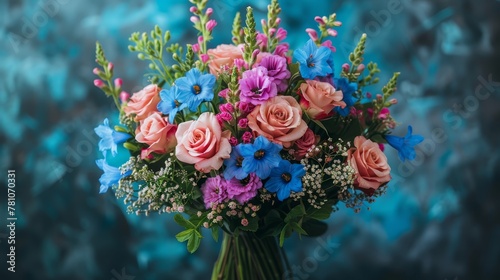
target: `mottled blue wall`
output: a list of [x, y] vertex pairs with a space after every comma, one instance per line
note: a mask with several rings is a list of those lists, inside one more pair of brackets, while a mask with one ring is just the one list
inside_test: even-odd
[[[427, 141], [418, 148], [416, 162], [402, 165], [393, 151], [388, 152], [394, 178], [386, 195], [358, 215], [344, 208], [329, 220], [330, 228], [323, 240], [291, 238], [284, 243], [292, 264], [301, 268], [301, 279], [416, 279], [498, 279], [500, 258], [499, 180], [500, 174], [499, 126], [500, 112], [500, 55], [500, 2], [492, 0], [432, 0], [322, 1], [280, 1], [284, 10], [283, 23], [289, 32], [288, 41], [294, 49], [308, 39], [305, 28], [314, 25], [313, 17], [335, 11], [344, 23], [334, 44], [338, 47], [336, 63], [339, 68], [363, 31], [369, 35], [367, 58], [378, 62], [383, 71], [382, 82], [397, 70], [402, 72], [394, 115], [403, 124], [413, 123], [414, 130], [426, 137]], [[107, 116], [116, 115], [111, 102], [93, 85], [94, 43], [99, 39], [129, 93], [146, 85], [143, 75], [147, 67], [127, 51], [128, 37], [132, 31], [148, 31], [156, 24], [172, 31], [172, 37], [183, 43], [193, 43], [197, 39], [189, 21], [188, 1], [135, 1], [1, 0], [0, 5], [0, 162], [1, 178], [7, 178], [6, 169], [17, 169], [17, 271], [14, 276], [6, 271], [6, 188], [2, 182], [0, 201], [0, 279], [208, 279], [219, 245], [207, 236], [197, 254], [191, 255], [173, 237], [180, 229], [168, 215], [141, 217], [125, 214], [123, 205], [110, 193], [98, 195], [100, 171], [93, 162], [98, 155], [93, 128]], [[235, 11], [241, 11], [252, 2], [258, 17], [264, 16], [267, 1], [215, 0], [211, 4], [218, 22], [214, 43], [230, 42], [229, 28]], [[326, 242], [332, 247], [327, 256], [319, 258], [314, 252]], [[402, 135], [407, 129], [403, 126], [397, 129]]]

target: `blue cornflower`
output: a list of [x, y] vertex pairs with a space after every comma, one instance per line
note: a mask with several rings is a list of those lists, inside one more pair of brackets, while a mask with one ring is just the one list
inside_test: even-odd
[[202, 74], [197, 68], [193, 68], [187, 72], [185, 77], [177, 79], [175, 83], [179, 90], [183, 94], [187, 94], [188, 98], [188, 106], [191, 111], [196, 111], [201, 102], [206, 101], [211, 101], [214, 96], [213, 89], [215, 85], [216, 80], [214, 75], [210, 74]]
[[341, 90], [343, 94], [343, 100], [346, 104], [347, 105], [343, 108], [339, 107], [335, 107], [335, 109], [334, 110], [342, 116], [345, 117], [349, 115], [351, 107], [354, 105], [355, 101], [353, 95], [357, 89], [357, 83], [353, 82], [351, 83], [345, 78], [336, 78], [335, 80], [334, 78], [334, 83], [336, 90]]
[[268, 191], [273, 192], [277, 192], [277, 196], [280, 201], [282, 201], [290, 196], [291, 191], [298, 192], [302, 192], [302, 182], [301, 178], [306, 174], [303, 164], [292, 164], [287, 160], [281, 160], [277, 168], [273, 168], [270, 174], [269, 180], [266, 182], [265, 187]]
[[266, 179], [269, 175], [272, 168], [277, 167], [281, 159], [279, 153], [283, 147], [281, 145], [271, 142], [266, 138], [262, 136], [258, 136], [255, 140], [253, 144], [240, 144], [240, 155], [244, 157], [242, 164], [243, 171], [248, 174], [254, 172], [262, 179]]
[[109, 126], [109, 122], [106, 117], [101, 125], [97, 126], [94, 130], [95, 132], [101, 139], [98, 144], [99, 148], [99, 151], [103, 152], [103, 155], [106, 156], [106, 152], [111, 149], [112, 156], [115, 156], [117, 152], [117, 144], [123, 143], [127, 140], [133, 136], [123, 132], [118, 132], [113, 129]]
[[96, 160], [96, 163], [99, 168], [104, 171], [104, 172], [99, 179], [99, 181], [101, 184], [100, 189], [100, 193], [105, 193], [108, 189], [108, 188], [118, 184], [119, 180], [125, 177], [130, 175], [132, 171], [130, 170], [122, 174], [119, 168], [114, 167], [107, 164], [105, 160], [106, 159], [98, 159], [100, 160]]
[[318, 47], [312, 40], [308, 40], [305, 46], [301, 49], [295, 50], [293, 55], [295, 59], [300, 63], [299, 68], [301, 76], [306, 79], [313, 79], [318, 76], [326, 76], [333, 73], [333, 69], [330, 63], [332, 63], [330, 54], [331, 55], [332, 51], [328, 48], [324, 46]]
[[157, 106], [157, 109], [164, 114], [169, 114], [169, 123], [174, 124], [175, 116], [178, 112], [187, 107], [187, 103], [189, 99], [189, 94], [181, 91], [176, 87], [178, 86], [174, 86], [167, 90], [165, 89], [161, 90], [159, 94], [161, 99]]
[[408, 132], [406, 136], [402, 137], [395, 136], [391, 135], [386, 135], [384, 136], [389, 145], [398, 151], [399, 159], [404, 162], [406, 159], [410, 160], [414, 160], [416, 156], [415, 149], [414, 151], [414, 146], [422, 142], [425, 139], [420, 135], [412, 135], [412, 126], [408, 126]]
[[240, 149], [242, 144], [241, 144], [234, 147], [231, 152], [230, 157], [229, 159], [224, 160], [225, 169], [223, 175], [226, 180], [230, 180], [235, 177], [239, 180], [245, 179], [249, 174], [243, 170], [242, 165], [244, 159], [241, 155]]

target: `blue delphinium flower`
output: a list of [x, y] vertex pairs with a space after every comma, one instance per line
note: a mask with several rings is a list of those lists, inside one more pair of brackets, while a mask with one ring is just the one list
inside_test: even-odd
[[206, 101], [211, 101], [214, 96], [213, 89], [215, 85], [216, 79], [214, 75], [210, 74], [202, 74], [196, 67], [187, 72], [185, 77], [177, 79], [175, 83], [179, 90], [183, 94], [187, 94], [188, 98], [188, 106], [191, 111], [196, 111], [201, 102]]
[[119, 180], [125, 177], [130, 175], [132, 171], [130, 170], [122, 174], [119, 168], [114, 167], [107, 164], [105, 160], [106, 159], [98, 159], [100, 160], [96, 160], [96, 163], [99, 168], [104, 171], [104, 172], [99, 179], [99, 181], [101, 184], [100, 189], [100, 193], [105, 193], [108, 189], [108, 188], [118, 184]]
[[302, 192], [302, 183], [301, 179], [306, 173], [303, 164], [292, 164], [287, 160], [282, 160], [277, 167], [273, 168], [270, 174], [269, 180], [266, 182], [265, 187], [268, 191], [272, 192], [276, 192], [279, 200], [282, 201], [290, 196], [291, 191], [298, 192]]
[[113, 129], [109, 126], [109, 122], [106, 117], [101, 125], [98, 126], [94, 129], [95, 133], [102, 139], [98, 142], [99, 150], [104, 154], [102, 155], [106, 156], [106, 151], [111, 150], [112, 156], [115, 156], [117, 152], [117, 144], [123, 143], [127, 140], [133, 136], [123, 132], [118, 132]]
[[161, 99], [157, 106], [157, 109], [164, 114], [169, 114], [169, 123], [174, 124], [175, 116], [178, 112], [187, 107], [187, 103], [189, 100], [189, 93], [182, 92], [176, 87], [178, 86], [174, 86], [167, 90], [165, 89], [161, 90], [159, 94]]
[[417, 135], [412, 135], [412, 126], [408, 126], [408, 132], [406, 136], [402, 137], [395, 136], [391, 135], [386, 135], [384, 136], [389, 145], [398, 151], [399, 159], [404, 162], [406, 159], [410, 160], [414, 160], [416, 156], [415, 149], [414, 151], [414, 146], [420, 143], [424, 140], [424, 137]]
[[318, 47], [312, 40], [308, 40], [305, 46], [301, 49], [295, 50], [293, 55], [295, 59], [300, 63], [299, 68], [301, 76], [306, 79], [313, 79], [319, 76], [326, 76], [330, 74], [333, 74], [333, 70], [329, 62], [330, 56], [332, 52], [328, 47], [322, 46]]
[[242, 165], [244, 159], [240, 152], [240, 149], [242, 144], [241, 144], [234, 147], [231, 152], [230, 157], [229, 159], [224, 160], [225, 169], [223, 175], [226, 180], [230, 180], [235, 177], [236, 179], [241, 180], [246, 178], [249, 174], [243, 170]]
[[343, 108], [339, 107], [335, 107], [335, 109], [334, 110], [342, 116], [345, 117], [349, 115], [351, 107], [354, 105], [355, 101], [353, 95], [357, 89], [357, 83], [351, 83], [345, 78], [338, 78], [334, 79], [334, 86], [336, 90], [341, 90], [343, 94], [343, 100], [346, 104], [347, 105]]
[[242, 167], [244, 171], [248, 174], [254, 172], [262, 179], [266, 179], [269, 175], [272, 168], [277, 167], [281, 159], [279, 153], [283, 147], [281, 145], [271, 142], [266, 138], [262, 136], [258, 136], [255, 140], [253, 144], [240, 144], [240, 152], [243, 157]]

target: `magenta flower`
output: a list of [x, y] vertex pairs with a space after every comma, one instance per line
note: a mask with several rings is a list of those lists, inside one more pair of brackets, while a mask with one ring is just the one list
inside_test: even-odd
[[244, 102], [248, 102], [254, 105], [259, 105], [263, 103], [269, 99], [277, 95], [277, 87], [272, 78], [268, 76], [268, 72], [266, 68], [262, 67], [257, 67], [253, 69], [248, 70], [243, 73], [243, 77], [239, 80], [240, 90], [240, 100]]
[[222, 203], [228, 198], [227, 187], [227, 182], [221, 176], [212, 177], [207, 179], [203, 185], [201, 186], [201, 190], [203, 194], [204, 203], [206, 208], [209, 209], [214, 205]]
[[240, 180], [234, 178], [227, 182], [227, 188], [228, 198], [232, 199], [236, 199], [240, 204], [244, 204], [253, 198], [257, 195], [258, 189], [262, 188], [263, 185], [261, 179], [254, 173], [252, 173], [244, 179]]
[[286, 58], [276, 55], [272, 55], [263, 58], [260, 63], [260, 66], [266, 68], [268, 72], [269, 77], [273, 78], [273, 82], [277, 85], [277, 88], [279, 92], [285, 91], [287, 89], [288, 83], [285, 81], [290, 78], [291, 74], [287, 67], [287, 62]]

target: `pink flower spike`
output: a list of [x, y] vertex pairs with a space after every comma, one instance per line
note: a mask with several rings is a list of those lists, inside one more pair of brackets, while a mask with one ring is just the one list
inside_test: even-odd
[[201, 44], [205, 41], [204, 40], [203, 36], [199, 36], [198, 39], [198, 44], [202, 45]]
[[101, 71], [100, 69], [96, 67], [96, 68], [93, 69], [93, 73], [96, 75], [98, 75], [102, 72]]
[[112, 71], [114, 67], [114, 64], [110, 62], [109, 62], [107, 67], [109, 71]]
[[325, 22], [321, 17], [317, 16], [313, 19], [317, 22], [319, 23], [317, 24], [323, 25], [327, 24]]
[[115, 87], [120, 88], [121, 88], [123, 84], [123, 80], [120, 78], [116, 78], [114, 81], [114, 83]]
[[124, 103], [128, 101], [130, 97], [130, 94], [124, 91], [122, 91], [119, 96], [122, 103]]
[[213, 13], [213, 9], [211, 8], [207, 8], [206, 13], [206, 14], [209, 18]]
[[99, 88], [103, 88], [105, 86], [103, 81], [99, 79], [95, 79], [94, 81], [94, 85]]
[[206, 54], [202, 54], [201, 56], [200, 54], [200, 57], [203, 63], [207, 63], [210, 59], [210, 56]]
[[243, 143], [251, 143], [251, 141], [253, 137], [251, 132], [247, 131], [242, 135], [242, 139]]
[[223, 98], [227, 98], [228, 96], [229, 89], [223, 89], [225, 90], [221, 90], [218, 94], [219, 97]]
[[237, 58], [236, 60], [235, 58], [233, 62], [236, 67], [240, 69], [243, 68], [247, 68], [248, 65], [247, 64], [243, 59]]
[[278, 28], [276, 36], [280, 42], [281, 41], [284, 40], [287, 36], [287, 32], [286, 30], [282, 28]]
[[191, 16], [190, 19], [190, 21], [196, 24], [197, 23], [200, 21], [198, 17], [196, 16]]
[[213, 19], [211, 20], [209, 20], [206, 24], [206, 28], [209, 32], [213, 32], [212, 31], [215, 26], [217, 26], [217, 22]]
[[316, 30], [309, 28], [307, 28], [306, 31], [311, 39], [314, 41], [317, 41], [318, 40], [318, 36]]
[[276, 29], [274, 28], [270, 28], [269, 30], [269, 34], [270, 36], [274, 36], [275, 32], [276, 34]]
[[192, 49], [194, 53], [198, 53], [200, 51], [200, 47], [199, 44], [193, 44], [192, 47]]
[[347, 72], [346, 73], [350, 71], [350, 65], [348, 63], [344, 63], [342, 66], [342, 67], [343, 72]]
[[248, 120], [247, 118], [243, 118], [239, 120], [238, 123], [238, 127], [242, 128], [246, 128], [248, 125]]
[[257, 58], [257, 57], [260, 52], [260, 50], [259, 49], [255, 49], [252, 54], [252, 57]]
[[327, 28], [327, 33], [331, 36], [335, 37], [339, 34], [338, 33], [336, 30], [329, 28], [328, 30]]
[[197, 13], [198, 11], [197, 7], [193, 6], [192, 5], [189, 9], [190, 12], [193, 13]]
[[238, 145], [238, 141], [236, 137], [235, 138], [234, 136], [230, 138], [229, 141], [229, 142], [231, 146], [235, 146]]
[[267, 23], [265, 19], [261, 19], [261, 23], [262, 27], [267, 26]]
[[276, 18], [275, 23], [276, 26], [280, 24], [281, 22], [281, 18], [277, 17], [279, 18]]

